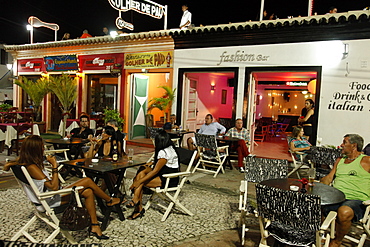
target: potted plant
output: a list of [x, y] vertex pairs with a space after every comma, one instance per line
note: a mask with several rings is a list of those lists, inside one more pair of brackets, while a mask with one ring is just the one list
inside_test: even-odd
[[7, 112], [12, 106], [12, 105], [4, 103], [5, 104], [1, 104], [0, 107], [0, 112]]
[[125, 122], [123, 118], [120, 117], [120, 113], [117, 110], [113, 109], [104, 109], [104, 116], [103, 121], [104, 119], [105, 124], [110, 120], [115, 120], [117, 121], [119, 130], [122, 131], [122, 126], [123, 126]]
[[41, 103], [44, 98], [49, 92], [49, 80], [46, 78], [41, 78], [39, 79], [35, 82], [31, 80], [28, 80], [27, 77], [23, 76], [21, 80], [16, 80], [14, 83], [19, 86], [28, 94], [31, 99], [33, 103], [33, 110], [36, 117], [35, 116], [35, 121], [37, 122], [41, 122]]
[[77, 97], [77, 81], [73, 78], [67, 74], [63, 74], [59, 76], [50, 76], [50, 88], [52, 92], [56, 95], [59, 100], [61, 104], [61, 108], [63, 115], [63, 132], [61, 133], [65, 133], [67, 119], [73, 106], [73, 104]]
[[157, 88], [161, 88], [165, 90], [165, 92], [162, 97], [158, 97], [152, 98], [149, 102], [148, 111], [149, 113], [152, 109], [156, 108], [162, 111], [163, 111], [164, 117], [164, 123], [166, 123], [166, 115], [168, 111], [169, 113], [172, 105], [172, 103], [175, 97], [175, 93], [176, 89], [172, 90], [169, 86], [160, 86]]

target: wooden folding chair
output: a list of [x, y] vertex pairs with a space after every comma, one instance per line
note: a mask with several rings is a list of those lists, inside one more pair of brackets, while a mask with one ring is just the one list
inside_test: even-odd
[[[270, 179], [285, 178], [287, 177], [288, 169], [288, 161], [286, 160], [273, 159], [263, 158], [258, 158], [249, 156], [244, 159], [246, 160], [245, 167], [245, 179], [241, 180], [239, 202], [239, 209], [241, 212], [240, 220], [239, 221], [239, 225], [241, 228], [241, 243], [243, 247], [244, 245], [246, 232], [250, 231], [246, 226], [246, 217], [251, 213], [248, 204], [248, 182], [256, 182], [258, 183], [264, 180]], [[256, 210], [254, 213], [256, 214]]]
[[[38, 189], [33, 180], [24, 166], [15, 165], [10, 167], [11, 168], [16, 179], [20, 185], [27, 195], [26, 189], [35, 195], [39, 202], [39, 204], [31, 203], [34, 207], [34, 216], [12, 237], [10, 241], [16, 241], [19, 237], [24, 236], [29, 240], [34, 243], [39, 243], [34, 237], [33, 238], [28, 230], [38, 218], [44, 222], [54, 230], [42, 243], [49, 244], [60, 232], [72, 244], [77, 244], [77, 243], [68, 231], [60, 229], [59, 224], [59, 220], [56, 216], [54, 209], [50, 207], [47, 201], [51, 198], [56, 195], [64, 195], [73, 193], [72, 188], [63, 189], [55, 191], [49, 191], [40, 193]], [[75, 191], [74, 196], [76, 196], [76, 201], [81, 201], [77, 190], [83, 189], [83, 186], [78, 186]]]
[[314, 246], [318, 247], [322, 245], [322, 240], [326, 239], [323, 246], [328, 247], [331, 239], [334, 238], [335, 220], [337, 213], [333, 211], [330, 212], [323, 223], [321, 223], [321, 211], [320, 198], [318, 195], [306, 194], [298, 192], [284, 190], [259, 184], [256, 184], [256, 195], [261, 236], [260, 247], [267, 247], [267, 239], [270, 235], [280, 242], [284, 244], [299, 246]]
[[[164, 205], [157, 203], [157, 205], [166, 210], [162, 217], [161, 221], [165, 221], [171, 211], [173, 207], [178, 207], [187, 214], [191, 216], [194, 214], [188, 210], [180, 201], [178, 197], [181, 191], [191, 172], [190, 172], [196, 156], [198, 151], [192, 151], [182, 148], [178, 148], [179, 160], [181, 164], [187, 165], [186, 171], [182, 172], [173, 173], [162, 175], [166, 178], [166, 182], [163, 188], [159, 187], [155, 188], [148, 188], [154, 192], [144, 207], [146, 211], [154, 201], [152, 200], [156, 197], [160, 197], [163, 201], [167, 201], [169, 203], [166, 205]], [[171, 178], [176, 178], [177, 176], [181, 179], [176, 187], [169, 187], [169, 183]]]
[[[207, 135], [195, 133], [196, 142], [197, 144], [197, 148], [199, 155], [199, 159], [193, 171], [193, 174], [197, 170], [205, 171], [207, 172], [214, 173], [214, 177], [216, 177], [220, 171], [224, 173], [223, 165], [225, 162], [229, 154], [228, 152], [229, 146], [227, 145], [218, 147], [216, 139], [216, 136], [212, 135]], [[199, 168], [199, 165], [202, 165], [202, 168]], [[207, 167], [210, 168], [211, 169], [207, 169]]]

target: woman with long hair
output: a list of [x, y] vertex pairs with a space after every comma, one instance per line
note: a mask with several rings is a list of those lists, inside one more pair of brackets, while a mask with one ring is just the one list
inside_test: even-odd
[[294, 152], [303, 152], [306, 160], [310, 158], [311, 157], [307, 157], [307, 154], [309, 154], [309, 150], [311, 149], [311, 145], [312, 146], [304, 136], [304, 130], [302, 126], [296, 126], [295, 128], [294, 126], [292, 133], [292, 137], [289, 144], [290, 150], [292, 150]]
[[105, 126], [103, 129], [102, 135], [102, 139], [98, 140], [94, 137], [91, 141], [91, 146], [87, 153], [85, 153], [85, 157], [87, 158], [91, 158], [95, 156], [96, 154], [101, 157], [106, 156], [112, 156], [112, 154], [114, 149], [114, 145], [116, 145], [117, 146], [118, 154], [121, 155], [121, 150], [119, 146], [118, 148], [118, 142], [116, 136], [116, 132], [114, 128], [110, 126]]
[[315, 115], [314, 108], [314, 101], [311, 99], [306, 99], [305, 102], [305, 108], [302, 109], [301, 117], [298, 119], [298, 123], [302, 126], [303, 126], [305, 137], [306, 137], [308, 141], [312, 135], [313, 130], [312, 129], [313, 124], [314, 120], [314, 113]]
[[[162, 176], [165, 174], [179, 172], [179, 161], [177, 152], [173, 143], [170, 138], [169, 134], [164, 130], [162, 130], [156, 135], [155, 140], [155, 150], [154, 163], [151, 162], [141, 167], [132, 184], [130, 189], [134, 194], [132, 201], [126, 207], [134, 207], [135, 209], [131, 216], [127, 219], [132, 220], [140, 218], [145, 214], [145, 210], [142, 206], [142, 202], [143, 188], [144, 186], [152, 188], [159, 187], [164, 187], [166, 179]], [[177, 185], [179, 181], [179, 177], [170, 179], [169, 188]], [[153, 168], [149, 167], [154, 164]]]
[[[52, 172], [51, 177], [45, 169], [43, 163], [44, 145], [43, 140], [40, 136], [32, 135], [26, 138], [22, 143], [20, 151], [20, 156], [13, 162], [6, 163], [3, 170], [8, 171], [12, 165], [20, 165], [25, 166], [40, 192], [49, 191], [55, 191], [60, 189], [60, 184], [58, 176], [58, 164], [55, 157], [51, 155], [47, 157], [47, 161], [52, 165]], [[121, 202], [120, 198], [112, 198], [103, 192], [91, 179], [86, 177], [81, 179], [70, 185], [67, 188], [75, 186], [83, 186], [85, 189], [79, 190], [79, 194], [85, 199], [85, 206], [91, 218], [91, 224], [90, 233], [99, 239], [109, 239], [109, 237], [103, 235], [97, 219], [94, 195], [106, 201], [106, 205], [110, 207]], [[51, 200], [49, 202], [50, 207], [54, 208], [64, 204], [69, 203], [71, 194], [62, 196], [58, 195]], [[29, 199], [36, 204], [40, 203], [37, 199], [33, 199], [31, 195], [32, 191], [28, 191]], [[25, 187], [27, 192], [28, 187]]]

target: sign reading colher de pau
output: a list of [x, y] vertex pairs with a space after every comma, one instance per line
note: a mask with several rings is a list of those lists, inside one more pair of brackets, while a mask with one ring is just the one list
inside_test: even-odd
[[156, 52], [134, 53], [129, 53], [125, 54], [124, 67], [125, 69], [146, 68], [172, 68], [173, 64], [173, 51], [161, 51], [160, 52]]

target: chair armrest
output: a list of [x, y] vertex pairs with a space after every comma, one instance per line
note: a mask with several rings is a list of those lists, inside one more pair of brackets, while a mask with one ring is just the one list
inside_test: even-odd
[[370, 205], [370, 200], [366, 200], [368, 201], [363, 201], [362, 204], [365, 205]]
[[164, 174], [163, 177], [166, 178], [172, 178], [182, 176], [188, 176], [192, 173], [188, 172], [177, 172], [179, 173], [174, 173]]
[[[72, 193], [72, 188], [65, 188], [67, 189], [63, 189], [55, 191], [50, 191], [42, 193], [39, 195], [39, 199], [47, 198], [52, 196], [54, 195], [63, 194], [67, 194]], [[76, 189], [77, 190], [83, 189], [85, 187], [81, 186], [77, 186]]]
[[55, 150], [45, 150], [44, 152], [45, 154], [50, 153], [61, 153], [67, 151], [69, 151], [69, 149], [57, 149]]
[[320, 228], [322, 230], [327, 230], [330, 225], [335, 219], [337, 215], [337, 212], [333, 211], [330, 211], [326, 218], [325, 219], [325, 220], [322, 224]]
[[217, 151], [218, 150], [229, 148], [229, 145], [227, 145], [223, 146], [217, 147]]

